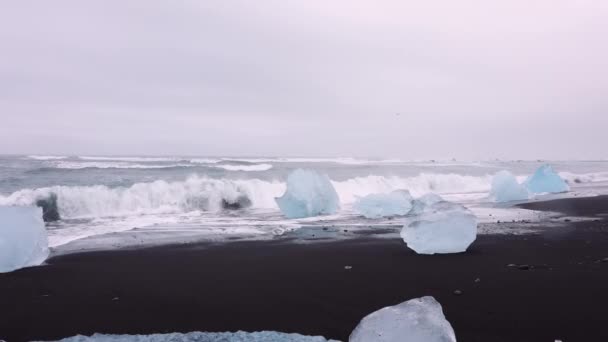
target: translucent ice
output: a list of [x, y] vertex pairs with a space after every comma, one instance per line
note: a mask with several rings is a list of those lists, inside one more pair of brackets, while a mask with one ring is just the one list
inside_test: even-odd
[[24, 267], [40, 265], [49, 255], [47, 233], [42, 216], [42, 209], [37, 207], [0, 206], [0, 273], [13, 271]]
[[537, 169], [535, 173], [526, 180], [525, 185], [530, 192], [535, 193], [556, 193], [569, 191], [569, 187], [567, 183], [556, 173], [550, 165], [543, 165]]
[[445, 201], [441, 201], [425, 206], [420, 212], [411, 212], [406, 219], [405, 224], [401, 232], [401, 236], [408, 246], [418, 254], [455, 253], [464, 252], [472, 242], [476, 239], [477, 229], [477, 223], [475, 215], [469, 210], [462, 205]]
[[416, 199], [412, 203], [412, 208], [408, 215], [414, 215], [422, 213], [427, 207], [432, 205], [436, 203], [444, 201], [442, 197], [434, 193], [428, 193]]
[[383, 308], [365, 317], [353, 331], [350, 336], [349, 342], [400, 342], [404, 341], [411, 342], [456, 342], [454, 330], [445, 317], [440, 304], [433, 297], [427, 296], [410, 300], [397, 305]]
[[268, 331], [249, 333], [240, 331], [235, 333], [229, 332], [214, 333], [200, 332], [159, 334], [143, 335], [115, 335], [95, 334], [91, 336], [84, 336], [80, 335], [63, 339], [59, 342], [128, 342], [132, 341], [143, 342], [163, 342], [167, 341], [178, 342], [276, 342], [330, 342], [333, 340], [326, 340], [325, 338], [317, 336], [306, 336], [298, 334], [291, 334]]
[[282, 213], [288, 218], [299, 218], [308, 217], [326, 214], [332, 214], [338, 211], [339, 207], [339, 197], [328, 176], [311, 170], [305, 170], [299, 169], [294, 171], [288, 176], [286, 192], [280, 197], [275, 199]]
[[353, 208], [356, 212], [367, 218], [376, 218], [401, 215], [406, 215], [411, 210], [413, 199], [408, 190], [397, 190], [387, 194], [373, 194], [360, 198], [354, 203]]
[[492, 185], [490, 195], [496, 202], [507, 202], [512, 201], [525, 200], [529, 198], [529, 194], [527, 189], [523, 185], [519, 184], [514, 175], [507, 171], [503, 170], [495, 174], [492, 180]]

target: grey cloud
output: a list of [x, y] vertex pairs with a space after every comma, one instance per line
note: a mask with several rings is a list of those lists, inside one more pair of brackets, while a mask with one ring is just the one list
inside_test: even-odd
[[607, 136], [602, 132], [608, 124], [608, 49], [603, 42], [608, 34], [608, 6], [601, 1], [463, 1], [414, 2], [392, 1], [174, 1], [22, 1], [4, 5], [0, 17], [0, 153], [281, 155], [362, 156], [414, 158], [606, 158]]

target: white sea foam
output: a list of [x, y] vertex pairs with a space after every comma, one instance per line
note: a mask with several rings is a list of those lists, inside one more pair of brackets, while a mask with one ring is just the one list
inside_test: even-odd
[[[57, 246], [73, 240], [88, 236], [128, 230], [137, 227], [147, 227], [157, 224], [172, 224], [177, 227], [189, 222], [217, 234], [243, 232], [239, 227], [247, 226], [246, 234], [267, 234], [277, 230], [284, 230], [290, 223], [309, 224], [304, 220], [284, 220], [274, 200], [285, 192], [285, 183], [277, 180], [212, 178], [195, 175], [181, 181], [168, 182], [163, 180], [137, 183], [127, 187], [108, 187], [103, 185], [81, 186], [56, 186], [21, 190], [0, 196], [0, 205], [33, 205], [39, 199], [48, 197], [52, 193], [57, 195], [58, 210], [62, 220], [55, 224], [58, 228], [49, 230], [50, 246]], [[340, 198], [343, 209], [334, 217], [323, 216], [323, 220], [342, 220], [352, 214], [352, 204], [359, 197], [377, 193], [389, 193], [396, 189], [408, 189], [415, 197], [430, 192], [434, 192], [449, 200], [467, 204], [481, 203], [487, 198], [492, 175], [470, 176], [446, 174], [423, 173], [412, 177], [391, 177], [372, 175], [331, 182]], [[237, 203], [243, 198], [250, 200], [251, 208], [237, 213], [221, 213], [226, 203]], [[567, 175], [565, 179], [578, 179], [582, 182], [593, 182], [604, 180], [605, 173]], [[489, 221], [497, 219], [493, 209], [479, 213], [472, 207], [477, 217], [488, 217]], [[574, 191], [587, 188], [583, 184]], [[311, 222], [319, 219], [314, 217]]]
[[279, 196], [284, 189], [284, 184], [277, 182], [268, 182], [255, 179], [245, 180], [222, 180], [192, 176], [185, 181], [177, 182], [167, 182], [161, 180], [149, 183], [137, 183], [129, 187], [110, 188], [102, 185], [92, 186], [58, 186], [35, 189], [26, 189], [18, 191], [6, 197], [0, 196], [0, 205], [32, 205], [38, 199], [53, 193], [57, 194], [59, 211], [62, 218], [83, 218], [153, 214], [182, 213], [197, 210], [217, 210], [221, 208], [222, 200], [233, 202], [243, 195], [247, 196], [255, 207], [261, 208], [274, 207], [274, 197]]
[[167, 162], [178, 161], [182, 160], [181, 158], [171, 157], [121, 157], [115, 156], [117, 157], [109, 156], [80, 156], [77, 158], [82, 160], [101, 161], [114, 161], [137, 162]]
[[455, 174], [437, 174], [423, 173], [419, 175], [410, 177], [388, 177], [371, 175], [366, 177], [358, 177], [340, 182], [333, 182], [342, 202], [354, 202], [356, 198], [375, 193], [388, 193], [396, 189], [407, 189], [415, 196], [420, 196], [426, 193], [431, 192], [443, 194], [454, 194], [481, 193], [489, 191], [491, 182], [491, 175], [479, 176], [466, 176]]
[[146, 342], [163, 342], [167, 341], [178, 342], [225, 342], [229, 341], [240, 342], [338, 342], [333, 340], [328, 340], [320, 336], [307, 336], [294, 333], [285, 333], [269, 331], [255, 332], [240, 332], [222, 332], [218, 333], [202, 332], [178, 333], [172, 333], [145, 335], [113, 335], [95, 334], [91, 336], [86, 336], [78, 335], [60, 340], [59, 342], [127, 342], [131, 341]]
[[[60, 215], [65, 218], [95, 217], [187, 212], [193, 210], [216, 210], [221, 208], [221, 200], [235, 200], [238, 196], [245, 195], [250, 199], [253, 208], [277, 208], [274, 198], [280, 196], [285, 190], [285, 182], [254, 179], [233, 180], [193, 176], [184, 181], [170, 182], [161, 180], [148, 183], [137, 183], [129, 187], [121, 187], [111, 188], [103, 185], [89, 186], [57, 186], [34, 189], [24, 189], [5, 196], [0, 196], [0, 205], [31, 205], [39, 198], [55, 193], [58, 197]], [[444, 194], [485, 192], [489, 190], [491, 176], [474, 177], [451, 174], [422, 174], [414, 177], [391, 177], [375, 176], [359, 177], [343, 181], [331, 181], [343, 203], [353, 203], [357, 197], [377, 193], [387, 193], [397, 189], [408, 189], [416, 196], [429, 192]]]
[[27, 156], [27, 158], [37, 160], [43, 160], [41, 161], [48, 160], [59, 160], [69, 158], [66, 156], [53, 156], [35, 155], [29, 155], [31, 156]]
[[222, 159], [212, 158], [196, 158], [188, 160], [192, 163], [199, 164], [213, 164], [218, 163], [222, 161]]
[[187, 167], [191, 167], [194, 165], [181, 163], [167, 164], [137, 164], [129, 162], [112, 161], [102, 162], [90, 162], [68, 161], [60, 161], [53, 164], [55, 168], [64, 169], [85, 169], [89, 168], [110, 169], [161, 169], [166, 168]]
[[579, 174], [568, 172], [558, 172], [559, 176], [571, 184], [582, 183], [608, 182], [608, 172], [599, 172], [583, 174]]
[[264, 164], [242, 165], [238, 165], [226, 164], [224, 165], [214, 165], [211, 167], [219, 168], [230, 171], [265, 171], [269, 170], [273, 168], [273, 166], [269, 164]]
[[[252, 208], [265, 208], [278, 209], [274, 199], [285, 191], [285, 183], [281, 181], [270, 181], [258, 179], [218, 179], [193, 175], [183, 181], [168, 182], [163, 180], [143, 183], [136, 183], [128, 187], [108, 187], [103, 185], [85, 186], [56, 186], [33, 189], [23, 189], [4, 196], [0, 194], [0, 205], [33, 205], [37, 199], [48, 197], [52, 192], [57, 195], [60, 215], [64, 218], [82, 218], [169, 213], [183, 213], [195, 210], [203, 210], [212, 211], [221, 209], [222, 200], [235, 201], [240, 196], [246, 196], [251, 202]], [[425, 174], [409, 177], [388, 177], [372, 175], [331, 182], [339, 196], [341, 203], [352, 204], [357, 198], [376, 193], [389, 193], [396, 189], [408, 189], [415, 197], [430, 192], [440, 194], [453, 201], [477, 199], [487, 196], [491, 182], [491, 175], [479, 176], [466, 176], [455, 174]]]

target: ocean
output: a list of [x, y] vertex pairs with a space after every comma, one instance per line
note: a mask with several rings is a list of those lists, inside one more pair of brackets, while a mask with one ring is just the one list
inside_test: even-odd
[[[432, 191], [448, 200], [461, 203], [472, 209], [481, 221], [490, 223], [498, 219], [508, 220], [525, 219], [532, 220], [535, 216], [502, 204], [495, 204], [488, 195], [493, 174], [502, 170], [511, 171], [521, 182], [543, 164], [551, 164], [571, 187], [570, 193], [538, 197], [590, 196], [608, 193], [608, 161], [434, 161], [410, 161], [395, 159], [325, 158], [289, 158], [125, 156], [33, 156], [0, 156], [0, 205], [31, 205], [55, 197], [59, 220], [48, 223], [49, 245], [55, 249], [88, 242], [108, 246], [124, 245], [154, 241], [162, 243], [204, 238], [221, 240], [246, 238], [269, 239], [278, 236], [297, 233], [300, 229], [317, 225], [355, 228], [394, 226], [399, 222], [382, 219], [376, 220], [364, 219], [352, 211], [352, 204], [359, 197], [374, 193], [384, 193], [399, 189], [407, 189], [416, 197]], [[283, 217], [274, 199], [285, 192], [285, 181], [290, 172], [299, 168], [316, 170], [329, 176], [340, 198], [341, 210], [335, 215], [290, 220]]]

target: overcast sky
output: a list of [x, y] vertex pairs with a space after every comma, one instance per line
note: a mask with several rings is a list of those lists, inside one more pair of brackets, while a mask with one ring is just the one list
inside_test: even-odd
[[396, 157], [414, 159], [460, 158], [568, 159], [608, 158], [608, 1], [545, 0], [343, 1], [286, 0], [232, 1], [228, 0], [170, 1], [141, 0], [33, 1], [3, 1], [0, 12], [0, 153], [77, 154], [133, 154]]

